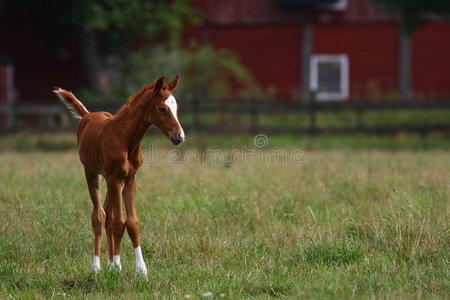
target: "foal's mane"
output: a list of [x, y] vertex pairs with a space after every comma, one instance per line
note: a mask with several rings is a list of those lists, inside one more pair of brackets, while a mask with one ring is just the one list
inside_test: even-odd
[[136, 103], [141, 97], [145, 92], [155, 87], [156, 81], [145, 85], [137, 92], [128, 99], [127, 103], [120, 108], [117, 113], [118, 116], [121, 115], [127, 111], [136, 104]]

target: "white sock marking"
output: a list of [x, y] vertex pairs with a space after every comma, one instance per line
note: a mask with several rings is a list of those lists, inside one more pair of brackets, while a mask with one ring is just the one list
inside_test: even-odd
[[113, 257], [113, 261], [109, 263], [109, 267], [112, 268], [117, 268], [120, 272], [122, 269], [122, 268], [120, 260], [120, 255], [114, 255]]
[[93, 259], [92, 265], [92, 269], [95, 273], [96, 272], [100, 271], [101, 267], [100, 269], [100, 260], [99, 256], [94, 256]]
[[146, 278], [147, 276], [147, 270], [145, 262], [144, 262], [140, 246], [139, 246], [134, 249], [136, 260], [136, 270], [137, 272], [143, 274]]

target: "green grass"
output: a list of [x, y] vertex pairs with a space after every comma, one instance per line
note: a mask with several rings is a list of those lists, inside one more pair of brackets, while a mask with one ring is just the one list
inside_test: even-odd
[[[316, 116], [317, 126], [320, 129], [335, 128], [353, 128], [360, 122], [367, 127], [385, 127], [408, 126], [428, 126], [446, 124], [450, 123], [450, 109], [442, 109], [401, 110], [367, 110], [361, 113], [353, 111], [319, 111]], [[308, 112], [291, 111], [287, 109], [283, 112], [279, 112], [273, 111], [265, 113], [260, 112], [258, 115], [258, 125], [263, 127], [296, 128], [308, 128], [310, 120]], [[235, 127], [247, 128], [252, 125], [252, 116], [249, 114], [239, 114], [218, 110], [218, 112], [202, 112], [200, 116], [201, 122], [206, 124], [225, 125], [231, 125]], [[180, 109], [180, 116], [183, 124], [193, 124], [193, 116], [191, 112], [184, 110], [182, 106]]]
[[[412, 151], [404, 149], [396, 151], [335, 148], [325, 151], [312, 147], [304, 149], [301, 166], [247, 165], [238, 160], [229, 167], [218, 165], [172, 166], [164, 159], [160, 165], [144, 165], [138, 175], [137, 207], [140, 219], [143, 254], [149, 270], [149, 280], [145, 281], [135, 273], [133, 248], [127, 235], [122, 242], [122, 273], [106, 270], [106, 241], [103, 242], [101, 262], [103, 270], [96, 276], [89, 272], [93, 249], [93, 237], [90, 225], [91, 205], [76, 150], [54, 152], [28, 151], [22, 152], [0, 151], [0, 298], [49, 298], [53, 297], [142, 299], [181, 298], [186, 294], [201, 300], [205, 292], [211, 292], [217, 300], [223, 293], [227, 299], [256, 299], [276, 297], [325, 299], [348, 298], [364, 299], [380, 298], [403, 299], [420, 298], [447, 299], [450, 293], [449, 240], [450, 156], [447, 150]], [[270, 140], [274, 149], [286, 143], [286, 151], [293, 151], [300, 142], [296, 138], [278, 137]], [[243, 137], [228, 142], [210, 141], [203, 137], [207, 142], [196, 149], [213, 145], [232, 146], [242, 142], [252, 144]], [[159, 145], [166, 150], [173, 147], [157, 138]]]
[[[412, 134], [399, 134], [392, 136], [366, 135], [327, 135], [316, 137], [312, 137], [305, 135], [269, 135], [267, 148], [281, 148], [311, 150], [373, 150], [373, 149], [394, 151], [405, 150], [421, 151], [426, 150], [450, 150], [450, 136], [441, 134], [431, 134], [423, 136]], [[64, 134], [20, 134], [0, 135], [0, 151], [17, 151], [22, 152], [39, 151], [52, 152], [72, 150], [77, 149], [76, 135], [72, 133]], [[186, 142], [177, 149], [184, 151], [194, 148], [200, 150], [211, 148], [218, 149], [233, 149], [243, 147], [254, 148], [254, 135], [244, 134], [240, 135], [212, 134], [192, 134], [188, 132]], [[156, 128], [152, 128], [150, 135], [146, 136], [142, 144], [144, 149], [152, 144], [167, 148], [173, 148], [170, 142]]]

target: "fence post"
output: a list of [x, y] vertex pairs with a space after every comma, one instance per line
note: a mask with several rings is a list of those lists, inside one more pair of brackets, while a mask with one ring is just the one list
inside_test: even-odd
[[199, 111], [199, 101], [197, 97], [195, 97], [191, 102], [192, 115], [193, 119], [193, 129], [198, 132], [199, 130], [200, 132], [200, 128]]
[[10, 103], [7, 116], [8, 128], [13, 132], [15, 132], [17, 128], [17, 105], [16, 101], [12, 101], [14, 102]]
[[365, 111], [363, 110], [365, 109], [359, 108], [357, 109], [356, 110], [356, 119], [357, 117], [356, 124], [356, 132], [363, 131], [364, 128], [363, 115]]
[[309, 134], [313, 136], [317, 134], [317, 126], [316, 115], [317, 111], [316, 96], [314, 91], [311, 91], [309, 97], [309, 131], [308, 129]]
[[47, 114], [47, 124], [48, 128], [52, 131], [55, 130], [56, 126], [56, 121], [55, 119], [56, 115], [54, 113], [50, 112], [48, 113]]
[[258, 130], [259, 120], [258, 115], [259, 111], [258, 109], [259, 101], [254, 100], [250, 102], [251, 104], [250, 112], [251, 116], [251, 122], [250, 129], [250, 133], [256, 134]]
[[68, 112], [61, 112], [60, 115], [61, 121], [61, 125], [64, 130], [67, 130], [70, 126], [70, 119], [68, 114], [66, 113]]

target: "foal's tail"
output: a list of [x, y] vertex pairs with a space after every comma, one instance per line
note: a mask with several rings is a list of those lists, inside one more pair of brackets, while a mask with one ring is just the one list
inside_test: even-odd
[[53, 91], [63, 102], [68, 108], [71, 112], [74, 117], [80, 119], [89, 113], [89, 112], [81, 102], [81, 101], [76, 98], [72, 92], [56, 87]]

